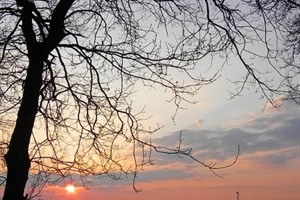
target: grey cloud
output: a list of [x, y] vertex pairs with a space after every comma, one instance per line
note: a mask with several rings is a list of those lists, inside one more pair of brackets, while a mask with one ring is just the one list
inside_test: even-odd
[[[234, 156], [237, 152], [237, 145], [240, 145], [241, 149], [241, 155], [251, 154], [260, 151], [270, 151], [293, 147], [299, 148], [300, 142], [300, 118], [299, 113], [295, 112], [295, 108], [290, 110], [273, 115], [262, 117], [264, 118], [258, 118], [252, 121], [251, 127], [254, 128], [261, 129], [256, 131], [238, 128], [227, 130], [182, 130], [182, 136], [183, 146], [193, 148], [193, 155], [201, 160], [206, 161], [213, 159], [223, 161]], [[279, 155], [275, 154], [260, 158], [260, 162], [272, 164], [285, 163], [289, 160], [299, 157], [299, 151], [297, 152], [286, 152]], [[167, 136], [154, 140], [154, 143], [162, 146], [175, 147], [178, 145], [179, 137], [179, 132], [175, 132]], [[165, 164], [175, 162], [180, 162], [176, 156], [166, 158], [162, 155], [156, 155], [156, 158], [159, 164]], [[182, 162], [190, 162], [186, 160], [182, 160]]]
[[156, 171], [144, 171], [139, 174], [137, 178], [138, 178], [138, 181], [145, 182], [149, 181], [164, 180], [173, 180], [184, 179], [188, 177], [188, 171], [179, 170], [173, 169], [165, 169], [159, 170], [159, 166]]
[[277, 124], [279, 122], [285, 121], [285, 119], [286, 119], [284, 114], [278, 114], [278, 115], [267, 117], [263, 117], [257, 118], [248, 123], [248, 125], [246, 125], [250, 128], [259, 129], [269, 129], [269, 127], [270, 127]]
[[257, 129], [268, 130], [270, 127], [275, 126], [278, 124], [278, 123], [287, 125], [293, 121], [298, 121], [298, 131], [300, 127], [299, 119], [300, 117], [300, 111], [299, 106], [290, 103], [286, 103], [283, 107], [282, 105], [281, 111], [277, 110], [273, 115], [267, 115], [263, 117], [258, 117], [247, 124], [247, 127]]
[[296, 158], [299, 158], [299, 151], [295, 150], [293, 151], [287, 152], [283, 154], [284, 153], [276, 153], [269, 155], [268, 155], [252, 158], [255, 159], [257, 163], [259, 163], [263, 165], [274, 165], [281, 166], [287, 164], [289, 160]]
[[300, 120], [299, 118], [297, 119], [291, 119], [287, 120], [283, 126], [277, 128], [271, 132], [269, 130], [267, 134], [274, 137], [279, 140], [288, 143], [298, 144], [299, 146], [300, 138]]

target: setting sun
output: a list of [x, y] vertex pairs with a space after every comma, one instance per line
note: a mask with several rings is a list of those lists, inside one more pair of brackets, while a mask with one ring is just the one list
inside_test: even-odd
[[76, 189], [74, 185], [67, 185], [65, 188], [68, 193], [74, 193]]

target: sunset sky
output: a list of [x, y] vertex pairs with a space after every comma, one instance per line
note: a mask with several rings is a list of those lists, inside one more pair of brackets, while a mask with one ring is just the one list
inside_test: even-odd
[[156, 144], [175, 147], [178, 142], [179, 135], [181, 131], [184, 147], [193, 147], [193, 156], [206, 163], [215, 162], [220, 166], [230, 164], [234, 159], [240, 144], [240, 153], [237, 163], [232, 167], [216, 171], [222, 178], [215, 175], [206, 168], [186, 158], [154, 154], [155, 165], [146, 168], [137, 175], [136, 187], [143, 191], [136, 194], [132, 186], [132, 178], [114, 181], [107, 178], [99, 179], [93, 176], [89, 177], [90, 183], [87, 188], [83, 188], [80, 180], [74, 175], [72, 182], [77, 189], [72, 193], [66, 191], [65, 187], [69, 180], [58, 185], [47, 185], [39, 197], [44, 200], [81, 200], [85, 199], [94, 200], [219, 200], [235, 200], [237, 191], [240, 195], [240, 200], [300, 200], [300, 110], [294, 103], [286, 101], [281, 97], [276, 97], [278, 103], [283, 105], [277, 109], [266, 103], [266, 99], [260, 99], [260, 93], [256, 93], [253, 88], [244, 91], [242, 95], [230, 100], [229, 90], [233, 90], [234, 86], [228, 79], [240, 78], [242, 74], [237, 65], [233, 65], [221, 71], [222, 77], [214, 83], [203, 88], [196, 97], [192, 97], [199, 103], [191, 105], [182, 105], [188, 109], [179, 111], [173, 123], [171, 118], [175, 110], [174, 105], [166, 103], [166, 98], [160, 98], [166, 94], [159, 89], [145, 90], [138, 87], [134, 102], [137, 107], [146, 105], [146, 113], [153, 117], [147, 122], [149, 126], [154, 126], [158, 123], [165, 127], [152, 136]]
[[[153, 142], [159, 145], [174, 147], [178, 144], [179, 133], [182, 131], [183, 147], [193, 147], [193, 156], [206, 163], [215, 162], [220, 166], [230, 164], [234, 159], [240, 144], [240, 153], [237, 163], [231, 167], [216, 172], [224, 178], [218, 177], [202, 166], [186, 158], [156, 154], [152, 154], [156, 165], [146, 168], [137, 175], [136, 188], [144, 190], [136, 194], [132, 186], [132, 178], [114, 181], [108, 178], [99, 179], [92, 176], [88, 177], [90, 183], [87, 188], [83, 188], [80, 180], [74, 175], [72, 182], [76, 188], [75, 193], [69, 193], [65, 188], [70, 181], [69, 178], [58, 185], [47, 185], [41, 194], [41, 200], [78, 200], [85, 199], [96, 200], [100, 199], [107, 200], [227, 200], [236, 199], [236, 192], [239, 191], [241, 200], [300, 200], [300, 110], [294, 103], [286, 101], [281, 97], [277, 97], [277, 103], [283, 105], [277, 109], [266, 103], [265, 99], [260, 99], [260, 94], [252, 90], [245, 91], [242, 96], [229, 100], [230, 96], [227, 91], [235, 87], [226, 79], [233, 77], [225, 76], [231, 69], [229, 68], [220, 79], [211, 85], [203, 88], [195, 98], [199, 103], [192, 105], [186, 105], [187, 109], [179, 112], [176, 117], [174, 124], [171, 118], [174, 112], [174, 106], [165, 102], [165, 98], [159, 98], [163, 94], [160, 90], [146, 91], [137, 89], [136, 104], [142, 101], [147, 104], [146, 113], [153, 116], [148, 125], [157, 123], [166, 126], [153, 135]], [[143, 101], [148, 99], [152, 101]]]
[[[192, 148], [191, 155], [198, 160], [207, 164], [214, 163], [220, 167], [229, 165], [237, 159], [236, 164], [213, 172], [189, 158], [151, 152], [155, 165], [147, 166], [138, 173], [135, 183], [135, 187], [143, 191], [136, 193], [133, 187], [133, 176], [123, 177], [119, 180], [113, 180], [107, 177], [87, 176], [85, 186], [79, 176], [73, 175], [61, 182], [53, 185], [47, 184], [36, 200], [236, 200], [239, 193], [239, 200], [300, 200], [300, 106], [282, 96], [273, 96], [267, 91], [268, 98], [272, 96], [275, 103], [271, 105], [260, 90], [255, 79], [251, 85], [251, 77], [247, 82], [242, 93], [234, 98], [230, 94], [237, 91], [238, 87], [234, 82], [244, 80], [245, 74], [250, 72], [242, 64], [234, 50], [226, 48], [222, 55], [217, 53], [212, 55], [214, 59], [208, 56], [197, 62], [194, 71], [188, 72], [197, 77], [211, 77], [216, 73], [220, 76], [216, 81], [201, 88], [198, 94], [191, 96], [189, 100], [198, 102], [194, 104], [182, 103], [182, 109], [176, 113], [176, 106], [167, 100], [174, 97], [175, 91], [167, 91], [158, 84], [152, 87], [144, 87], [145, 83], [141, 81], [133, 84], [136, 88], [124, 106], [129, 113], [137, 113], [146, 106], [141, 115], [149, 120], [144, 122], [142, 129], [162, 127], [151, 136], [151, 144], [176, 149], [181, 134], [182, 148]], [[273, 72], [275, 67], [258, 55], [262, 55], [266, 49], [261, 48], [258, 40], [250, 44], [240, 53], [246, 56], [250, 64], [259, 80], [268, 80], [273, 89], [284, 82], [282, 77], [277, 79], [279, 75]], [[172, 81], [185, 83], [193, 80], [186, 80], [181, 70], [175, 71], [170, 75]], [[168, 41], [167, 33], [163, 32], [157, 35], [159, 41]], [[176, 28], [170, 32], [176, 36], [181, 28]], [[298, 89], [299, 81], [299, 73], [294, 79]], [[72, 135], [62, 131], [63, 139]], [[66, 152], [72, 154], [72, 148], [67, 145]], [[253, 50], [253, 54], [247, 57], [247, 50]], [[88, 161], [95, 155], [102, 156], [102, 152], [98, 154], [92, 154]], [[122, 75], [121, 85], [126, 82]], [[128, 115], [123, 116], [122, 120], [126, 121]], [[30, 189], [30, 183], [27, 184], [27, 193]], [[0, 190], [0, 198], [3, 193], [3, 186]], [[75, 139], [75, 144], [82, 144]], [[120, 74], [124, 73], [121, 66]], [[154, 46], [160, 45], [158, 41]], [[116, 135], [121, 135], [119, 130]], [[43, 131], [44, 127], [38, 127]], [[80, 139], [86, 139], [79, 135]], [[109, 157], [109, 161], [115, 158]], [[107, 168], [98, 167], [102, 170]], [[122, 33], [112, 33], [117, 35]], [[228, 52], [230, 56], [226, 57]], [[299, 72], [298, 68], [294, 70]]]
[[178, 141], [179, 132], [182, 131], [183, 146], [193, 147], [193, 155], [199, 159], [208, 163], [212, 161], [221, 166], [232, 162], [237, 152], [237, 146], [240, 145], [241, 151], [236, 165], [216, 172], [224, 178], [218, 177], [205, 168], [186, 158], [154, 154], [155, 166], [147, 167], [138, 176], [136, 187], [144, 191], [135, 193], [132, 187], [132, 179], [113, 181], [107, 178], [99, 179], [91, 176], [88, 180], [92, 181], [87, 189], [82, 187], [79, 179], [73, 178], [73, 182], [77, 188], [75, 192], [70, 194], [65, 189], [66, 184], [47, 186], [42, 194], [42, 199], [64, 200], [87, 199], [94, 200], [98, 199], [113, 200], [183, 200], [229, 200], [236, 199], [236, 192], [239, 191], [241, 200], [263, 200], [267, 199], [276, 200], [300, 200], [300, 194], [300, 115], [299, 108], [293, 103], [284, 101], [279, 96], [277, 102], [283, 104], [278, 110], [269, 105], [265, 105], [265, 100], [259, 100], [258, 95], [252, 91], [230, 101], [227, 91], [223, 89], [225, 82], [221, 80], [203, 90], [198, 96], [199, 104], [189, 106], [188, 110], [182, 111], [177, 115], [174, 126], [170, 117], [170, 113], [164, 111], [152, 118], [161, 120], [165, 118], [166, 127], [154, 136], [156, 144], [174, 147]]
[[136, 194], [132, 186], [132, 176], [127, 179], [113, 181], [108, 178], [99, 179], [92, 176], [88, 178], [90, 182], [87, 188], [83, 188], [80, 179], [74, 176], [72, 182], [76, 187], [75, 193], [70, 193], [64, 188], [72, 180], [68, 179], [58, 185], [48, 185], [41, 194], [42, 200], [81, 200], [85, 199], [96, 200], [100, 199], [107, 200], [223, 200], [231, 200], [236, 199], [236, 192], [239, 191], [240, 200], [300, 200], [300, 108], [291, 102], [283, 101], [283, 97], [274, 97], [281, 106], [277, 109], [266, 103], [266, 99], [261, 99], [261, 93], [255, 92], [255, 88], [249, 88], [244, 91], [241, 96], [231, 99], [229, 93], [235, 89], [235, 85], [228, 81], [240, 79], [243, 75], [243, 69], [232, 61], [231, 65], [224, 68], [219, 79], [215, 82], [201, 89], [198, 95], [192, 97], [198, 104], [182, 104], [187, 109], [178, 111], [174, 121], [170, 118], [174, 115], [175, 108], [172, 103], [167, 103], [168, 95], [162, 88], [148, 89], [137, 86], [133, 102], [137, 110], [146, 104], [145, 115], [152, 116], [144, 125], [154, 127], [158, 124], [164, 127], [151, 137], [156, 144], [175, 148], [178, 143], [179, 135], [182, 131], [183, 147], [193, 147], [193, 156], [206, 163], [215, 162], [220, 166], [230, 164], [234, 159], [240, 144], [240, 153], [237, 163], [231, 167], [216, 172], [224, 178], [218, 177], [202, 166], [186, 158], [156, 154], [152, 154], [156, 165], [144, 169], [138, 175], [135, 186], [143, 191]]

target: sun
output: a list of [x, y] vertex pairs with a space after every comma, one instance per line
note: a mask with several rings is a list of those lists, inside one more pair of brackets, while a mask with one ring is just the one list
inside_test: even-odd
[[72, 194], [73, 192], [74, 194], [76, 189], [75, 186], [70, 184], [66, 186], [65, 189], [68, 193]]

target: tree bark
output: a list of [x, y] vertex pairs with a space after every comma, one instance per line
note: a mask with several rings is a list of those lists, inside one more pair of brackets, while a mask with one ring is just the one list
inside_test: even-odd
[[42, 83], [43, 59], [41, 55], [32, 55], [29, 59], [29, 65], [27, 71], [27, 75], [24, 86], [23, 97], [22, 102], [20, 106], [17, 118], [16, 125], [14, 130], [10, 141], [9, 150], [5, 156], [5, 158], [7, 165], [7, 180], [3, 200], [23, 200], [27, 198], [23, 195], [26, 183], [28, 178], [28, 174], [30, 167], [30, 159], [28, 153], [28, 148], [38, 106], [40, 90]]

